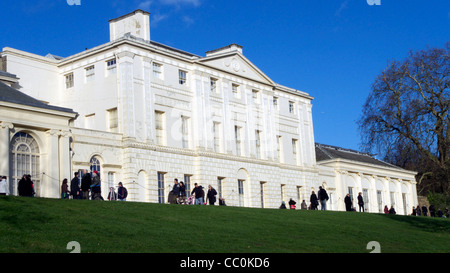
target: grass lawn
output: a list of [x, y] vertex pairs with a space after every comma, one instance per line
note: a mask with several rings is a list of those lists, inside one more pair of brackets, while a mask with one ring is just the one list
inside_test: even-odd
[[230, 207], [190, 206], [125, 202], [49, 199], [0, 196], [0, 253], [68, 253], [67, 244], [72, 240], [80, 243], [82, 253], [301, 253], [368, 253], [367, 244], [372, 240], [380, 243], [382, 253], [408, 253], [435, 252], [446, 253], [450, 252], [450, 219], [390, 215], [350, 212], [285, 210]]

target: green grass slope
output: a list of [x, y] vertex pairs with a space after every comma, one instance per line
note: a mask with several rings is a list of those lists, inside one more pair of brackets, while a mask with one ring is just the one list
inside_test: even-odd
[[450, 252], [450, 219], [444, 219], [349, 212], [285, 210], [229, 207], [188, 206], [125, 202], [92, 201], [84, 200], [65, 200], [12, 197], [0, 197], [0, 253], [68, 253], [67, 244], [73, 240], [80, 243], [82, 253], [250, 253], [299, 253], [303, 252], [314, 253], [318, 252], [333, 253], [368, 253], [367, 244], [372, 240], [380, 243], [382, 253]]

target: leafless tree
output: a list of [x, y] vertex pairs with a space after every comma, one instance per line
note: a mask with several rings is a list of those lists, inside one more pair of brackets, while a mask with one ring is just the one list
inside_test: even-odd
[[368, 152], [377, 152], [383, 159], [407, 169], [411, 169], [420, 172], [417, 178], [419, 190], [450, 193], [450, 119], [449, 114], [450, 102], [449, 73], [450, 63], [449, 59], [450, 43], [449, 41], [444, 48], [433, 48], [409, 53], [408, 57], [402, 61], [392, 61], [388, 66], [376, 79], [372, 86], [372, 90], [363, 107], [362, 115], [358, 122], [362, 140], [362, 149]]

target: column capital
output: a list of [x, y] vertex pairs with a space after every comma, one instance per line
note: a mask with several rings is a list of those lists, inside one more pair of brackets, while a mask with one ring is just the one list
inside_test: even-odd
[[14, 127], [13, 123], [7, 122], [2, 121], [1, 123], [0, 121], [0, 129], [13, 129]]

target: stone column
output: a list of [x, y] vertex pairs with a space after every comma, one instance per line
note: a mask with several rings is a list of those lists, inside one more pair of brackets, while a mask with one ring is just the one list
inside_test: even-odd
[[9, 187], [10, 193], [10, 194], [14, 194], [13, 189], [11, 186], [12, 181], [13, 183], [11, 176], [12, 174], [10, 166], [10, 130], [14, 128], [14, 124], [7, 122], [1, 122], [0, 125], [0, 158], [3, 160], [0, 160], [0, 175], [4, 175], [7, 176], [7, 182], [9, 182], [10, 188]]
[[45, 175], [43, 175], [40, 188], [40, 197], [53, 198], [60, 198], [60, 189], [62, 181], [63, 180], [59, 181], [59, 143], [58, 138], [59, 140], [60, 131], [54, 129], [46, 131], [47, 139], [47, 143], [46, 147], [47, 153], [47, 164], [43, 168]]
[[67, 178], [69, 186], [70, 186], [70, 182], [73, 177], [72, 168], [71, 169], [70, 159], [71, 155], [70, 154], [70, 142], [69, 140], [71, 136], [71, 132], [67, 130], [65, 130], [61, 132], [59, 140], [59, 175], [60, 183], [62, 183], [63, 179]]
[[133, 75], [134, 67], [133, 63], [135, 54], [128, 52], [122, 52], [117, 54], [118, 58], [117, 63], [118, 67], [119, 87], [119, 103], [118, 112], [121, 131], [123, 134], [124, 138], [135, 138], [136, 132], [135, 134], [134, 100], [134, 92]]

